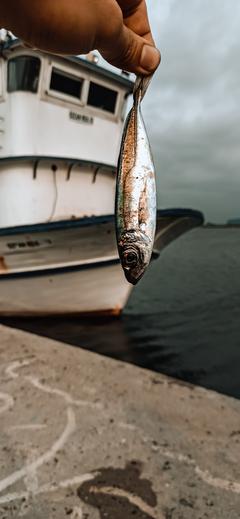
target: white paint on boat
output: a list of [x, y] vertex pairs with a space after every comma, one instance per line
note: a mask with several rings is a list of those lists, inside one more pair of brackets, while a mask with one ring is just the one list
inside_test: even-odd
[[[97, 65], [80, 58], [57, 56], [26, 48], [16, 39], [3, 44], [0, 55], [0, 315], [35, 315], [89, 313], [94, 312], [120, 314], [133, 288], [125, 279], [118, 260], [114, 224], [115, 173], [127, 101], [134, 84], [125, 76], [108, 71]], [[198, 224], [199, 218], [180, 218], [183, 225], [175, 225], [177, 219], [171, 215], [162, 220], [162, 229], [158, 227], [156, 237], [156, 250], [161, 250], [178, 235]], [[167, 225], [171, 231], [166, 232]]]

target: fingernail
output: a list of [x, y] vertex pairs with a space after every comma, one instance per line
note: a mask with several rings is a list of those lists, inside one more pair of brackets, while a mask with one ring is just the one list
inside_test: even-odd
[[140, 64], [142, 68], [149, 72], [151, 72], [155, 70], [159, 64], [160, 62], [160, 53], [156, 47], [145, 44], [142, 49], [141, 57], [140, 60]]

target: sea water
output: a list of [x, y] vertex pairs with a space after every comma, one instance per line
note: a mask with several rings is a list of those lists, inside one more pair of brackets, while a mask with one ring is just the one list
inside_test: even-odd
[[134, 289], [121, 318], [111, 320], [102, 318], [97, 320], [90, 319], [69, 318], [21, 321], [16, 319], [6, 323], [98, 352], [113, 357], [196, 384], [240, 398], [240, 229], [201, 228], [191, 231], [168, 246], [162, 253], [161, 257], [152, 263], [144, 277]]

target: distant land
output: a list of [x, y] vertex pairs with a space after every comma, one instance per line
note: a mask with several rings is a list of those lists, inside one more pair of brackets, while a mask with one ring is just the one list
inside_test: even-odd
[[233, 218], [226, 221], [228, 222], [225, 223], [218, 223], [206, 222], [204, 225], [205, 228], [239, 228], [240, 226], [240, 218]]
[[227, 225], [240, 225], [240, 218], [233, 218], [235, 219], [230, 219], [227, 221]]

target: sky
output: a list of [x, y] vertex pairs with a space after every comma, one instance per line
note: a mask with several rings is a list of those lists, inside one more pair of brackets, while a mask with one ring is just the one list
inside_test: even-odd
[[155, 40], [162, 53], [162, 61], [143, 102], [143, 112], [152, 148], [157, 173], [158, 201], [159, 207], [189, 207], [203, 211], [206, 221], [223, 222], [232, 217], [240, 217], [240, 47], [239, 29], [240, 25], [240, 3], [235, 0], [167, 0], [147, 0], [151, 24]]

